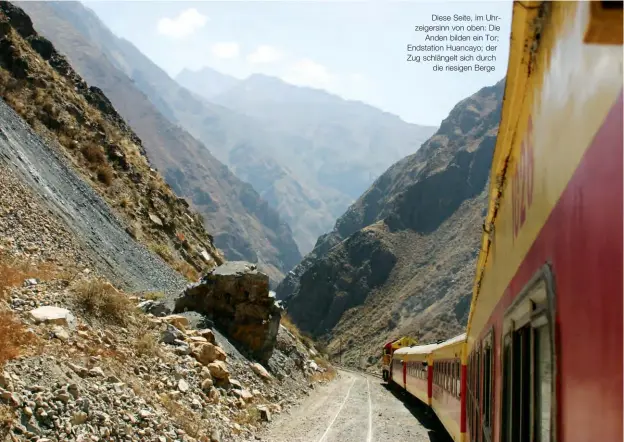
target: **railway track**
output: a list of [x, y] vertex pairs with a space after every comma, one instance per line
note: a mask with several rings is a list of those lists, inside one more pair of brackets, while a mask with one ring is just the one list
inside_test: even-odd
[[337, 364], [331, 364], [338, 369], [356, 374], [373, 376], [380, 379], [383, 379], [382, 375], [361, 370], [358, 370], [351, 367], [347, 367]]

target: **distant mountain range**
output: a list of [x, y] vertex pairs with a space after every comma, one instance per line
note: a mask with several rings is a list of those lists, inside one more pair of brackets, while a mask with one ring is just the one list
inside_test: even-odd
[[[259, 75], [240, 80], [207, 68], [197, 71], [183, 70], [174, 80], [129, 42], [114, 35], [92, 11], [79, 2], [19, 2], [20, 6], [32, 17], [35, 27], [71, 59], [72, 63], [89, 82], [102, 88], [122, 114], [146, 143], [148, 153], [174, 189], [190, 199], [204, 215], [211, 231], [217, 232], [216, 243], [229, 259], [243, 259], [268, 263], [275, 281], [298, 262], [300, 254], [311, 251], [318, 237], [331, 229], [337, 217], [392, 163], [415, 151], [435, 131], [434, 127], [409, 124], [397, 117], [359, 102], [348, 101], [323, 91], [290, 85], [276, 78]], [[241, 192], [222, 189], [219, 174], [207, 171], [212, 168], [220, 168], [210, 154], [230, 169], [238, 179], [250, 184], [269, 207], [240, 196]], [[142, 121], [156, 113], [166, 120], [156, 129]], [[292, 235], [298, 247], [296, 252], [287, 238]], [[178, 146], [181, 141], [194, 147], [184, 149]], [[145, 97], [130, 100], [137, 92]], [[159, 145], [158, 152], [149, 146]]]

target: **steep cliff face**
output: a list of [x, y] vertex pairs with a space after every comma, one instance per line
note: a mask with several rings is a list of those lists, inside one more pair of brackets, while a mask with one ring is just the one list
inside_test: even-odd
[[338, 340], [352, 340], [354, 348], [365, 347], [374, 356], [384, 340], [401, 333], [418, 334], [425, 340], [444, 337], [460, 330], [467, 318], [473, 272], [486, 202], [485, 192], [497, 131], [504, 85], [502, 81], [493, 86], [485, 88], [456, 105], [438, 131], [416, 153], [401, 160], [389, 169], [339, 218], [333, 231], [319, 238], [314, 250], [287, 276], [277, 289], [277, 297], [286, 301], [289, 314], [302, 329], [329, 339], [329, 348], [335, 350]]
[[[297, 264], [301, 257], [290, 227], [268, 203], [247, 183], [240, 180], [199, 141], [176, 124], [175, 114], [167, 100], [151, 100], [139, 86], [149, 86], [140, 73], [150, 61], [140, 53], [130, 57], [136, 65], [131, 71], [137, 74], [132, 77], [117, 64], [127, 53], [122, 51], [129, 43], [124, 41], [112, 50], [108, 43], [117, 38], [78, 2], [20, 2], [19, 4], [33, 19], [34, 27], [51, 40], [59, 51], [67, 55], [73, 66], [88, 83], [97, 86], [110, 99], [110, 103], [142, 140], [147, 156], [177, 194], [186, 198], [203, 216], [206, 227], [213, 234], [215, 245], [223, 251], [227, 259], [254, 262], [275, 282], [279, 281], [285, 272]], [[191, 93], [179, 87], [185, 94], [176, 95], [175, 102], [191, 106], [195, 101], [189, 99]], [[163, 71], [159, 70], [155, 73], [170, 82], [174, 82]], [[163, 97], [170, 98], [163, 89]], [[188, 108], [189, 114], [194, 112], [194, 108]]]

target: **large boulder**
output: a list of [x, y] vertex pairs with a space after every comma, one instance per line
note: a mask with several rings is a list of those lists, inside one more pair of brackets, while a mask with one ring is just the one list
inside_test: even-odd
[[174, 312], [178, 313], [190, 310], [198, 312], [212, 319], [216, 326], [226, 334], [229, 338], [248, 350], [251, 356], [264, 363], [270, 359], [276, 342], [282, 310], [269, 291], [269, 277], [258, 271], [255, 265], [245, 262], [235, 261], [224, 264], [214, 269], [195, 284], [188, 287], [176, 300]]

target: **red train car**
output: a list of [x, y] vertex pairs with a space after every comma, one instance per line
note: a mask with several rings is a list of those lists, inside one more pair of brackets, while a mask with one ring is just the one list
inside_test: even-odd
[[[416, 397], [430, 404], [455, 441], [480, 442], [578, 442], [623, 440], [623, 251], [623, 109], [622, 2], [514, 2], [509, 64], [499, 132], [491, 170], [489, 205], [475, 279], [466, 337], [427, 348], [427, 387], [431, 392], [423, 400], [422, 383], [413, 383]], [[409, 359], [424, 352], [422, 346], [397, 350], [392, 361], [394, 381], [410, 392]]]
[[622, 441], [622, 374], [623, 242], [622, 35], [622, 2], [518, 2], [514, 4], [509, 64], [500, 125], [490, 178], [490, 202], [478, 265], [467, 331], [467, 434], [471, 442], [525, 441], [554, 442]]

